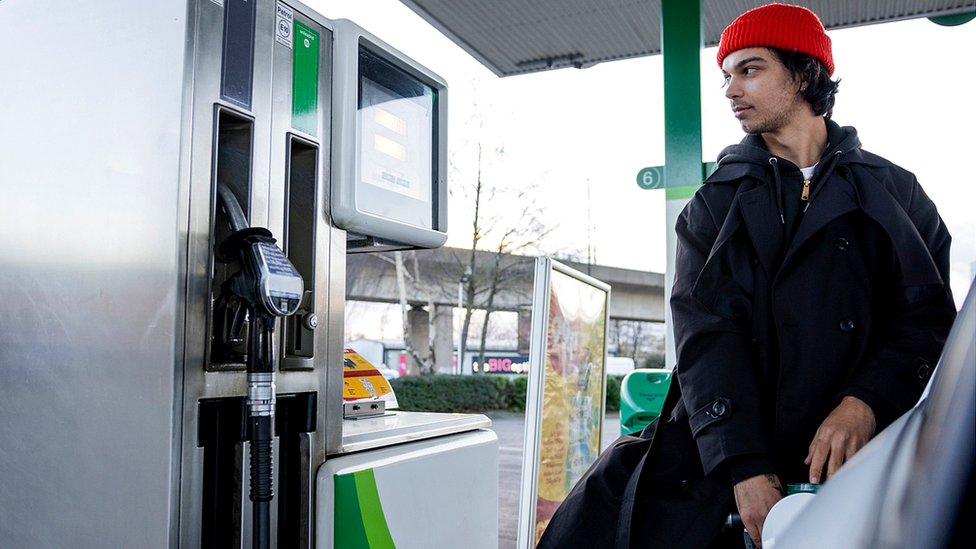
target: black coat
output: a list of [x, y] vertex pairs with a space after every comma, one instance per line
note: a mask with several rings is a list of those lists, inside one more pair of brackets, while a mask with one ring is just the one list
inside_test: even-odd
[[706, 475], [729, 457], [750, 454], [770, 455], [783, 482], [806, 482], [808, 469], [802, 463], [817, 428], [844, 395], [857, 396], [872, 406], [882, 427], [915, 404], [939, 355], [955, 313], [948, 285], [950, 237], [934, 207], [911, 173], [861, 149], [853, 128], [840, 128], [831, 122], [829, 134], [833, 143], [819, 165], [806, 214], [796, 212], [795, 236], [787, 243], [790, 225], [781, 221], [776, 178], [783, 190], [800, 187], [803, 179], [795, 165], [778, 158], [775, 171], [759, 137], [748, 137], [744, 144], [728, 148], [719, 159], [719, 167], [683, 211], [676, 225], [678, 244], [672, 302], [678, 377], [682, 393], [677, 413], [687, 412]]
[[915, 404], [938, 358], [955, 313], [948, 282], [950, 237], [936, 210], [912, 174], [879, 157], [861, 150], [854, 130], [828, 122], [829, 146], [813, 178], [814, 186], [808, 203], [798, 201], [802, 177], [797, 167], [768, 153], [757, 135], [723, 151], [718, 166], [680, 215], [676, 227], [678, 244], [671, 301], [677, 353], [677, 383], [672, 382], [667, 422], [653, 425], [638, 437], [624, 437], [599, 459], [555, 514], [539, 547], [626, 547], [632, 523], [634, 547], [704, 547], [720, 528], [734, 501], [726, 459], [739, 456], [767, 456], [784, 483], [807, 482], [808, 468], [802, 463], [817, 428], [845, 395], [854, 395], [872, 406], [881, 428]]

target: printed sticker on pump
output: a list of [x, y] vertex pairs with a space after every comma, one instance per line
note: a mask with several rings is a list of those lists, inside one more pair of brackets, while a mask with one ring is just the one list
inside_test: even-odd
[[293, 48], [293, 39], [294, 17], [293, 10], [289, 6], [282, 2], [277, 2], [276, 11], [275, 38], [278, 43], [290, 49]]
[[381, 372], [355, 351], [351, 349], [344, 349], [344, 377], [343, 392], [344, 402], [383, 400], [387, 402], [387, 409], [399, 407], [391, 385]]

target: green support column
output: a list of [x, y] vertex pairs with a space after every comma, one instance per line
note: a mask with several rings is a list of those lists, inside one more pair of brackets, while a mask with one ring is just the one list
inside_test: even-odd
[[[666, 296], [670, 296], [673, 278], [676, 243], [674, 228], [677, 217], [701, 184], [704, 170], [702, 161], [700, 56], [703, 47], [701, 15], [701, 0], [662, 0], [662, 44], [664, 68], [665, 172], [667, 252]], [[670, 307], [666, 307], [666, 366], [672, 369], [675, 364], [675, 350]]]
[[701, 125], [700, 59], [703, 42], [701, 28], [701, 0], [662, 0], [662, 43], [664, 70], [664, 95], [666, 194], [668, 200], [690, 198], [701, 184], [703, 172], [701, 153], [702, 148]]

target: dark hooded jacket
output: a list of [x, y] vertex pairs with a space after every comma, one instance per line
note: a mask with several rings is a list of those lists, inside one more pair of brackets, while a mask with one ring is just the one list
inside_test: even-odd
[[804, 180], [798, 167], [769, 153], [758, 135], [723, 150], [716, 169], [684, 209], [675, 226], [678, 242], [671, 302], [677, 353], [676, 375], [661, 418], [637, 437], [622, 437], [587, 472], [553, 518], [539, 547], [631, 547], [702, 548], [715, 536], [734, 505], [730, 467], [746, 464], [759, 472], [775, 471], [784, 483], [807, 482], [809, 470], [803, 462], [817, 428], [846, 394], [858, 397], [874, 410], [879, 430], [915, 404], [933, 370], [956, 312], [948, 285], [950, 237], [935, 208], [910, 172], [861, 149], [854, 128], [842, 128], [828, 120], [828, 147], [813, 176], [808, 201], [799, 200]]
[[856, 396], [871, 406], [881, 429], [916, 402], [936, 362], [955, 313], [948, 282], [950, 237], [936, 210], [911, 173], [861, 149], [855, 130], [828, 121], [828, 147], [814, 174], [808, 201], [799, 200], [804, 179], [796, 166], [765, 151], [760, 136], [748, 136], [741, 144], [727, 148], [719, 158], [719, 167], [684, 210], [675, 226], [678, 239], [672, 306], [677, 353], [677, 373], [682, 396], [675, 413], [687, 413], [706, 475], [730, 457], [753, 455], [768, 456], [784, 482], [806, 482], [808, 469], [803, 462], [817, 428], [845, 394]]

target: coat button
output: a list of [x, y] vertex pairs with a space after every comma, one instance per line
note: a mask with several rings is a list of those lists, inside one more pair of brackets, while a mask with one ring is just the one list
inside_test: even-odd
[[682, 480], [680, 483], [680, 487], [682, 491], [686, 491], [689, 490], [690, 486], [691, 483], [687, 480]]
[[716, 418], [721, 417], [726, 414], [727, 408], [724, 402], [718, 401], [713, 404], [711, 410], [712, 414], [711, 415]]
[[841, 330], [845, 332], [849, 332], [853, 330], [855, 326], [853, 320], [847, 319], [841, 321], [839, 326]]
[[842, 251], [846, 251], [850, 248], [850, 243], [847, 239], [843, 238], [839, 238], [835, 241], [834, 245], [838, 250]]
[[918, 367], [917, 374], [918, 380], [924, 381], [928, 379], [930, 373], [930, 369], [928, 364], [924, 363]]

